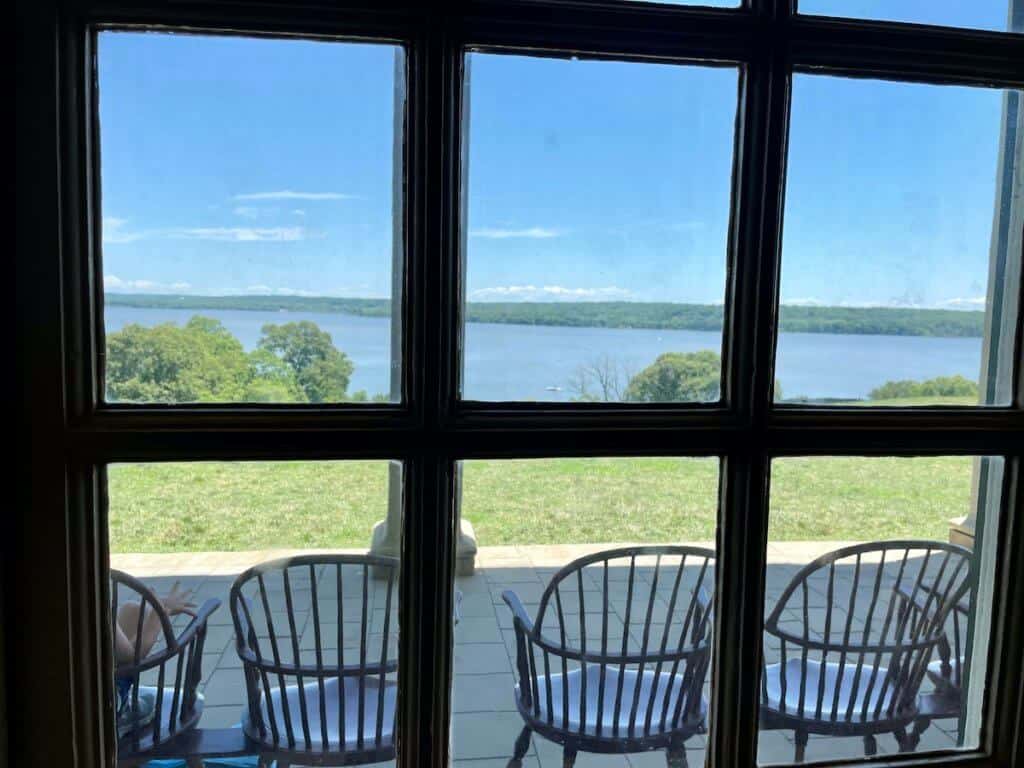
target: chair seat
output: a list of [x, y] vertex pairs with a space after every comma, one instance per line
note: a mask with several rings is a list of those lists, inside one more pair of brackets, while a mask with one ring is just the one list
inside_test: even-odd
[[[641, 736], [665, 734], [681, 729], [686, 715], [680, 715], [680, 727], [672, 728], [672, 722], [684, 684], [685, 664], [680, 664], [675, 676], [664, 670], [656, 677], [654, 670], [643, 671], [637, 696], [638, 671], [606, 666], [603, 673], [599, 664], [587, 664], [586, 669], [585, 712], [581, 714], [581, 694], [583, 675], [579, 668], [566, 674], [550, 675], [551, 706], [552, 712], [549, 721], [548, 704], [548, 677], [542, 675], [537, 678], [539, 714], [530, 713], [531, 718], [555, 729], [580, 733], [581, 718], [585, 718], [583, 730], [586, 735], [604, 737]], [[706, 701], [701, 697], [698, 713], [691, 716], [688, 724], [693, 731], [703, 725], [706, 714]], [[621, 677], [622, 685], [621, 702], [617, 720], [615, 716], [615, 703]], [[600, 721], [601, 730], [598, 734], [598, 700], [603, 681], [603, 692]], [[631, 732], [629, 728], [634, 701], [636, 705], [635, 727]], [[563, 697], [567, 689], [568, 721], [564, 716]], [[649, 712], [651, 721], [650, 730], [644, 729]], [[662, 715], [668, 698], [667, 713], [663, 721]], [[515, 696], [521, 695], [517, 684]], [[652, 702], [651, 688], [655, 689]]]
[[[196, 701], [192, 711], [183, 721], [181, 696], [179, 695], [176, 715], [176, 731], [172, 734], [170, 729], [172, 712], [174, 701], [174, 688], [165, 685], [160, 708], [158, 744], [167, 740], [172, 736], [195, 727], [201, 717], [205, 700], [201, 693], [196, 693]], [[132, 733], [128, 733], [119, 740], [119, 751], [123, 753], [132, 752], [140, 753], [153, 748], [157, 722], [154, 720], [140, 727], [138, 750], [134, 749]], [[140, 686], [138, 690], [140, 697], [148, 694], [154, 697], [154, 707], [156, 707], [157, 686]]]
[[[278, 730], [278, 740], [274, 742], [265, 698], [261, 699], [260, 706], [267, 732], [261, 737], [257, 727], [251, 723], [248, 710], [243, 711], [242, 726], [251, 738], [272, 747], [288, 747], [290, 734], [295, 743], [294, 749], [301, 751], [367, 751], [393, 748], [397, 684], [390, 681], [384, 682], [380, 742], [377, 741], [378, 709], [381, 704], [381, 684], [379, 678], [364, 678], [363, 692], [362, 740], [360, 740], [360, 686], [359, 677], [345, 677], [343, 689], [337, 677], [324, 680], [322, 709], [320, 689], [318, 682], [305, 683], [301, 690], [297, 685], [286, 686], [285, 690], [290, 729], [286, 723], [285, 708], [280, 687], [274, 687], [270, 696]], [[300, 699], [305, 699], [310, 741], [307, 747], [302, 721]], [[344, 701], [344, 719], [338, 717], [342, 710], [342, 690]], [[327, 724], [323, 732], [322, 710]], [[323, 744], [326, 735], [326, 750]]]
[[[844, 664], [840, 672], [840, 664], [812, 660], [790, 659], [784, 667], [779, 663], [767, 665], [765, 671], [766, 698], [762, 706], [771, 711], [808, 720], [847, 720], [847, 711], [851, 711], [849, 721], [860, 722], [889, 718], [888, 709], [891, 701], [892, 683], [884, 685], [887, 668], [864, 665], [857, 676], [857, 664]], [[821, 714], [816, 714], [822, 673], [824, 677]], [[800, 709], [801, 668], [805, 669], [803, 710]], [[784, 707], [782, 693], [783, 677], [786, 685]]]

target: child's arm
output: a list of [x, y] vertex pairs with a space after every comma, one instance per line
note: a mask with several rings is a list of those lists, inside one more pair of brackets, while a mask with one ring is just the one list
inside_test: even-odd
[[[115, 642], [116, 660], [120, 663], [133, 663], [135, 659], [135, 641], [129, 638], [136, 637], [139, 621], [140, 603], [128, 603], [119, 608], [115, 634], [123, 637], [123, 643]], [[150, 609], [146, 613], [141, 630], [141, 639], [138, 656], [139, 660], [145, 658], [155, 643], [161, 629], [160, 619], [155, 610]]]
[[[135, 637], [138, 627], [140, 603], [127, 603], [119, 609], [115, 629], [115, 660], [119, 663], [133, 663], [135, 659], [135, 642], [129, 638]], [[160, 600], [170, 617], [183, 613], [194, 616], [195, 603], [189, 601], [189, 591], [180, 589], [176, 581], [168, 594]], [[155, 610], [149, 609], [143, 621], [139, 654], [140, 660], [146, 657], [156, 642], [162, 627], [159, 615]]]

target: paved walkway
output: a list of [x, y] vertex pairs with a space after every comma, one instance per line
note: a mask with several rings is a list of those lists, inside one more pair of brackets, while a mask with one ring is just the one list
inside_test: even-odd
[[[520, 546], [481, 547], [474, 576], [456, 580], [462, 594], [462, 618], [455, 630], [453, 713], [453, 757], [458, 768], [504, 768], [522, 724], [513, 700], [514, 640], [510, 613], [500, 597], [505, 588], [515, 590], [531, 615], [535, 615], [543, 589], [557, 569], [577, 557], [616, 545], [586, 545]], [[112, 555], [112, 566], [142, 579], [161, 593], [176, 581], [193, 591], [197, 603], [215, 596], [224, 604], [211, 618], [203, 658], [205, 709], [201, 725], [208, 727], [227, 727], [238, 723], [245, 699], [245, 684], [235, 649], [227, 596], [233, 577], [252, 565], [272, 559], [318, 550], [268, 550], [255, 552]], [[794, 542], [769, 544], [767, 583], [769, 610], [797, 569], [812, 559], [849, 542]], [[643, 768], [666, 765], [663, 753], [605, 756], [580, 753], [577, 767]], [[863, 756], [863, 744], [859, 738], [811, 737], [806, 760]], [[785, 731], [763, 732], [759, 741], [760, 763], [793, 761], [792, 733]], [[535, 736], [524, 765], [528, 768], [556, 768], [562, 765], [560, 748]], [[955, 747], [956, 721], [939, 721], [926, 733], [919, 750]], [[704, 763], [705, 736], [697, 736], [686, 743], [690, 765], [696, 767]], [[879, 739], [879, 753], [896, 752], [895, 740], [888, 736]], [[296, 612], [298, 620], [308, 621], [308, 590], [306, 610]], [[772, 662], [773, 649], [767, 648], [765, 653]]]

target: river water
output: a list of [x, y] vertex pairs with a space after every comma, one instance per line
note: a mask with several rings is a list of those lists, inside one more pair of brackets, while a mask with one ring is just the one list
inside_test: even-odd
[[[673, 330], [585, 328], [471, 323], [466, 327], [464, 398], [478, 400], [568, 401], [573, 395], [568, 383], [579, 367], [603, 357], [614, 360], [620, 368], [633, 374], [651, 363], [659, 354], [671, 351], [721, 350], [720, 332]], [[776, 374], [785, 398], [804, 396], [812, 398], [861, 398], [886, 381], [960, 374], [974, 381], [978, 378], [982, 345], [980, 338], [938, 338], [934, 337], [782, 333], [779, 338]], [[107, 332], [114, 332], [130, 322], [149, 326], [164, 322], [183, 323], [196, 314], [217, 318], [250, 350], [257, 345], [263, 324], [310, 320], [329, 333], [335, 345], [350, 357], [356, 366], [348, 391], [388, 392], [390, 376], [390, 319], [330, 313], [152, 309], [108, 306], [105, 319]]]

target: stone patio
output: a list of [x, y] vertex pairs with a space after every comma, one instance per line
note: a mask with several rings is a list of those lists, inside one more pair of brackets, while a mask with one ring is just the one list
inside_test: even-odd
[[[513, 589], [534, 617], [543, 590], [553, 574], [571, 560], [617, 544], [480, 547], [474, 576], [456, 579], [462, 594], [462, 618], [455, 630], [453, 712], [453, 760], [461, 768], [504, 768], [522, 724], [513, 700], [514, 638], [510, 612], [501, 599], [502, 590]], [[229, 727], [238, 723], [245, 700], [245, 684], [235, 648], [227, 596], [234, 576], [254, 564], [279, 557], [317, 552], [313, 550], [267, 550], [254, 552], [112, 555], [111, 567], [131, 573], [162, 593], [176, 581], [193, 591], [196, 602], [219, 597], [223, 606], [210, 619], [203, 661], [205, 707], [201, 727]], [[789, 542], [769, 544], [767, 583], [769, 610], [794, 573], [803, 565], [822, 554], [851, 542]], [[863, 756], [863, 743], [859, 738], [811, 737], [806, 760]], [[576, 765], [580, 768], [596, 766], [641, 768], [666, 765], [663, 753], [605, 756], [580, 753]], [[759, 743], [759, 761], [764, 763], [793, 761], [792, 733], [787, 731], [762, 732]], [[524, 765], [530, 768], [556, 768], [562, 765], [560, 748], [535, 735]], [[937, 721], [924, 735], [919, 750], [949, 748], [956, 746], [956, 720]], [[704, 763], [705, 736], [698, 736], [687, 741], [689, 764], [696, 767]], [[879, 738], [879, 754], [897, 752], [893, 737]], [[773, 648], [768, 647], [765, 655], [772, 661]]]

